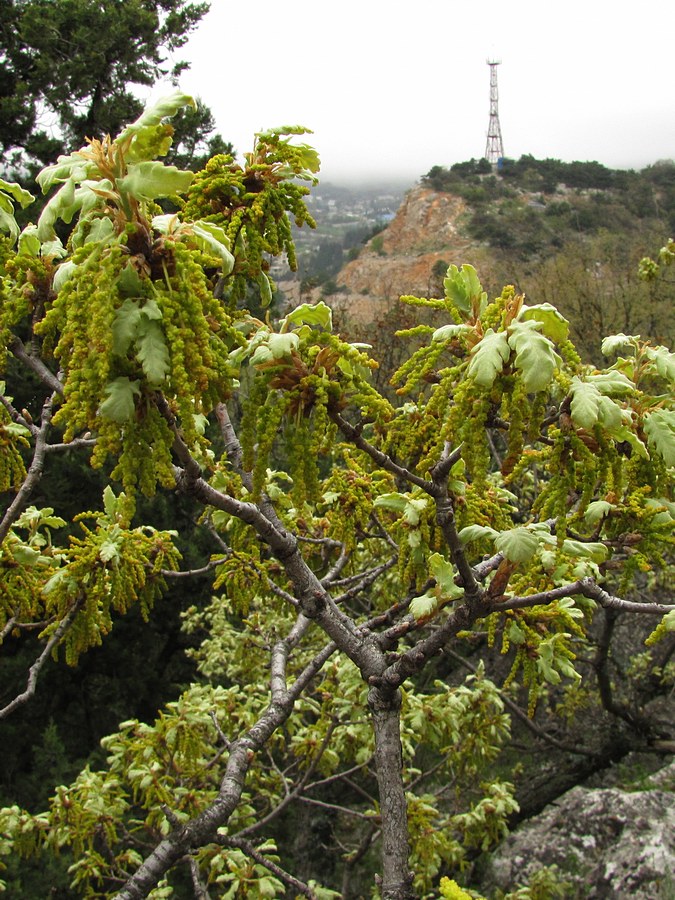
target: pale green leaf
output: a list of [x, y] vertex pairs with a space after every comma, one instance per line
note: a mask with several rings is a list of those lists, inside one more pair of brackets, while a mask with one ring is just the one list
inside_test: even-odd
[[525, 634], [515, 621], [512, 620], [508, 628], [507, 632], [510, 642], [517, 645], [520, 645], [524, 643], [526, 639]]
[[0, 209], [0, 231], [4, 231], [8, 233], [12, 244], [16, 241], [19, 235], [19, 228], [13, 214]]
[[572, 381], [571, 392], [571, 416], [576, 425], [586, 429], [590, 429], [598, 422], [601, 395], [594, 385], [582, 381], [575, 375]]
[[635, 384], [622, 372], [617, 369], [613, 368], [604, 372], [586, 375], [584, 380], [594, 386], [601, 394], [610, 396], [615, 395], [621, 396], [635, 391]]
[[672, 610], [666, 614], [662, 620], [661, 625], [665, 626], [666, 631], [670, 632], [675, 631], [675, 610]]
[[332, 330], [332, 310], [325, 302], [321, 301], [315, 304], [304, 304], [300, 305], [290, 312], [285, 318], [285, 322], [292, 325], [300, 325], [304, 324], [313, 325], [317, 325], [321, 328], [330, 331]]
[[428, 560], [430, 573], [435, 579], [438, 585], [443, 598], [450, 600], [463, 596], [464, 592], [462, 588], [456, 585], [455, 580], [456, 573], [452, 563], [447, 560], [439, 553], [432, 553]]
[[599, 563], [606, 560], [609, 552], [607, 546], [598, 542], [584, 542], [568, 538], [563, 541], [562, 552], [570, 556], [576, 557], [587, 558]]
[[114, 493], [113, 489], [108, 484], [103, 491], [103, 500], [105, 513], [111, 521], [114, 521], [117, 516], [119, 505], [119, 498]]
[[160, 161], [146, 161], [128, 166], [127, 175], [116, 182], [121, 193], [130, 195], [139, 200], [147, 201], [183, 193], [188, 189], [194, 177], [194, 173], [180, 170], [174, 166], [166, 166]]
[[297, 334], [293, 333], [285, 334], [271, 334], [268, 340], [268, 347], [274, 359], [280, 359], [291, 354], [292, 350], [298, 349], [299, 343], [299, 338]]
[[79, 207], [75, 197], [75, 180], [68, 180], [46, 204], [38, 220], [38, 237], [41, 242], [51, 240], [55, 237], [54, 225], [59, 218], [68, 224]]
[[135, 346], [136, 355], [151, 386], [156, 387], [162, 383], [170, 370], [170, 357], [161, 325], [155, 320], [141, 317], [138, 325]]
[[473, 525], [464, 527], [460, 530], [459, 535], [460, 540], [464, 543], [479, 540], [486, 538], [493, 540], [499, 535], [499, 531], [493, 528], [487, 526]]
[[41, 555], [40, 551], [28, 546], [28, 545], [21, 544], [12, 547], [12, 555], [17, 563], [22, 565], [33, 566], [37, 565], [40, 561]]
[[120, 376], [106, 386], [107, 399], [102, 403], [99, 411], [102, 416], [120, 424], [130, 420], [133, 416], [135, 411], [135, 396], [141, 393], [138, 381], [131, 381], [127, 376]]
[[606, 396], [600, 395], [598, 407], [598, 421], [609, 431], [622, 427], [623, 422], [623, 411], [621, 407], [610, 398]]
[[528, 321], [515, 321], [511, 326], [508, 341], [509, 345], [516, 351], [515, 366], [521, 371], [525, 388], [529, 392], [534, 392], [546, 389], [550, 384], [554, 372], [559, 365], [561, 360], [548, 337], [540, 333], [541, 323], [535, 320]]
[[384, 508], [393, 510], [399, 512], [403, 512], [408, 501], [408, 497], [399, 493], [392, 492], [392, 493], [383, 494], [379, 496], [374, 500], [373, 505], [376, 508]]
[[406, 503], [403, 512], [403, 518], [410, 526], [417, 526], [421, 520], [421, 516], [428, 503], [427, 498], [409, 498]]
[[74, 248], [78, 248], [90, 243], [98, 243], [104, 246], [112, 242], [115, 236], [115, 232], [113, 224], [111, 220], [104, 216], [101, 217], [80, 219], [76, 228], [71, 237], [71, 242]]
[[229, 275], [234, 267], [234, 257], [230, 251], [230, 242], [224, 229], [212, 223], [204, 221], [198, 221], [190, 224], [189, 228], [192, 232], [196, 241], [200, 248], [220, 258], [223, 275]]
[[417, 620], [428, 617], [434, 614], [438, 606], [438, 598], [434, 592], [428, 592], [413, 599], [410, 604], [409, 611], [413, 616]]
[[269, 278], [265, 272], [258, 272], [257, 281], [260, 291], [261, 299], [261, 303], [264, 308], [268, 307], [272, 300], [272, 286]]
[[99, 550], [99, 558], [105, 563], [118, 561], [120, 556], [117, 544], [112, 539], [106, 539], [101, 544]]
[[638, 336], [619, 333], [619, 334], [607, 336], [602, 342], [601, 351], [604, 356], [610, 356], [622, 351], [629, 350], [635, 351], [637, 343], [640, 339], [639, 334]]
[[187, 106], [197, 107], [193, 97], [178, 90], [171, 94], [163, 97], [155, 103], [145, 109], [139, 118], [125, 128], [119, 135], [115, 142], [121, 142], [128, 138], [136, 135], [143, 130], [158, 125], [164, 119], [173, 117], [179, 110]]
[[55, 236], [52, 240], [44, 242], [41, 246], [40, 254], [44, 258], [51, 258], [54, 260], [65, 258], [69, 253], [62, 243], [58, 236]]
[[646, 347], [644, 353], [649, 358], [657, 372], [661, 377], [670, 382], [675, 382], [675, 353], [670, 352], [668, 349], [662, 346], [656, 347]]
[[608, 429], [610, 436], [618, 443], [628, 443], [635, 452], [641, 457], [645, 459], [649, 459], [649, 453], [644, 443], [639, 438], [632, 429], [624, 424], [621, 424], [619, 427]]
[[555, 343], [559, 343], [567, 339], [569, 334], [569, 323], [559, 311], [555, 307], [548, 303], [544, 303], [532, 306], [523, 306], [517, 318], [521, 321], [535, 320], [541, 324], [543, 333]]
[[59, 265], [55, 272], [52, 284], [53, 290], [57, 293], [62, 289], [64, 285], [73, 275], [78, 268], [78, 266], [71, 260], [67, 260]]
[[541, 536], [523, 525], [509, 530], [499, 533], [494, 542], [495, 549], [502, 553], [510, 561], [516, 563], [528, 562], [534, 555], [541, 542]]
[[113, 352], [120, 357], [126, 355], [136, 335], [141, 316], [140, 306], [137, 300], [127, 298], [116, 311], [112, 326]]
[[504, 364], [508, 361], [511, 352], [506, 333], [502, 332], [495, 333], [492, 329], [488, 329], [481, 340], [472, 350], [472, 357], [467, 374], [474, 379], [477, 384], [487, 388], [492, 386], [498, 374], [502, 371]]
[[44, 194], [55, 184], [70, 180], [74, 183], [86, 180], [89, 175], [94, 175], [97, 170], [94, 163], [85, 159], [78, 151], [66, 156], [62, 155], [58, 157], [56, 163], [46, 167], [37, 175], [36, 179]]
[[467, 317], [472, 314], [479, 316], [487, 306], [487, 295], [483, 290], [474, 267], [465, 263], [459, 270], [454, 264], [448, 268], [444, 284], [445, 295], [456, 307], [462, 313]]
[[37, 233], [37, 225], [30, 223], [20, 232], [17, 253], [33, 257], [37, 257], [40, 253], [41, 247], [41, 243]]
[[600, 500], [589, 503], [584, 515], [585, 522], [590, 526], [595, 526], [602, 519], [610, 513], [612, 506], [609, 502]]
[[657, 409], [644, 416], [644, 430], [647, 436], [649, 445], [655, 449], [663, 458], [667, 466], [675, 467], [675, 410]]
[[124, 297], [142, 297], [144, 293], [144, 283], [138, 272], [137, 268], [129, 261], [126, 266], [122, 270], [116, 282], [119, 293]]
[[451, 323], [440, 327], [433, 332], [432, 337], [432, 341], [442, 341], [451, 340], [461, 335], [469, 333], [474, 330], [468, 324], [457, 324]]
[[6, 195], [11, 198], [14, 203], [18, 203], [24, 209], [33, 202], [34, 198], [32, 194], [23, 188], [17, 182], [8, 182], [0, 177], [0, 194]]

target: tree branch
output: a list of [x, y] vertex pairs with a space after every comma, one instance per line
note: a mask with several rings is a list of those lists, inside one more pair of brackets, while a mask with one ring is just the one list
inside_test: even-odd
[[42, 360], [28, 352], [20, 339], [13, 334], [9, 339], [8, 346], [14, 356], [22, 362], [37, 375], [44, 385], [51, 391], [60, 395], [64, 394], [64, 388], [61, 382], [47, 367]]
[[38, 677], [47, 660], [54, 649], [60, 642], [65, 634], [71, 626], [77, 614], [84, 604], [85, 598], [83, 594], [73, 605], [68, 613], [62, 620], [45, 646], [41, 654], [30, 668], [25, 691], [18, 695], [0, 711], [0, 719], [5, 718], [17, 708], [25, 703], [35, 694]]
[[238, 836], [217, 835], [217, 843], [240, 849], [259, 864], [266, 868], [289, 887], [303, 896], [316, 900], [316, 894], [308, 885], [292, 876], [257, 850], [252, 844]]
[[329, 408], [328, 412], [331, 419], [350, 442], [363, 451], [382, 468], [420, 488], [432, 496], [436, 496], [436, 488], [434, 483], [422, 478], [405, 467], [394, 462], [391, 457], [376, 448], [362, 436], [361, 428], [350, 424], [338, 411]]
[[55, 400], [55, 394], [45, 400], [42, 409], [41, 424], [35, 440], [35, 446], [32, 461], [25, 479], [14, 499], [7, 510], [0, 524], [0, 545], [3, 542], [12, 525], [16, 521], [27, 505], [30, 497], [41, 479], [45, 464], [47, 441], [47, 437], [52, 415], [52, 407]]

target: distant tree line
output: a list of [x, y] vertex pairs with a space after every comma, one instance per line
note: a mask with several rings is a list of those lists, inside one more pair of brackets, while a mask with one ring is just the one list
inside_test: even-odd
[[495, 172], [486, 159], [458, 163], [448, 168], [434, 165], [421, 182], [437, 191], [454, 193], [464, 198], [472, 209], [466, 227], [471, 237], [483, 241], [496, 250], [509, 252], [512, 258], [527, 260], [561, 248], [570, 238], [607, 232], [628, 234], [669, 233], [675, 229], [675, 162], [660, 161], [639, 171], [610, 169], [595, 161], [566, 163], [555, 159], [538, 160], [529, 154], [517, 160], [505, 159]]

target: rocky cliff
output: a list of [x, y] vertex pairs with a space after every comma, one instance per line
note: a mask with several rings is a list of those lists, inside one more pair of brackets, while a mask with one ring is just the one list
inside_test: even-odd
[[433, 269], [440, 262], [445, 265], [470, 263], [480, 269], [481, 263], [487, 264], [488, 254], [485, 247], [467, 237], [462, 224], [467, 212], [465, 201], [457, 196], [417, 186], [407, 194], [395, 217], [385, 230], [371, 239], [357, 259], [347, 263], [335, 278], [339, 291], [327, 298], [339, 318], [356, 325], [367, 325], [377, 321], [397, 304], [401, 295], [436, 296], [442, 281]]

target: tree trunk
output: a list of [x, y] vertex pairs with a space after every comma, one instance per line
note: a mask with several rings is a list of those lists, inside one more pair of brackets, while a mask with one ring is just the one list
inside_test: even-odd
[[408, 857], [410, 852], [407, 817], [407, 807], [402, 775], [403, 769], [402, 751], [400, 735], [400, 717], [401, 697], [400, 690], [384, 691], [379, 688], [370, 688], [368, 699], [373, 721], [381, 820], [382, 844], [382, 875], [381, 894], [382, 900], [409, 900], [414, 896], [412, 892], [412, 874], [409, 869]]

